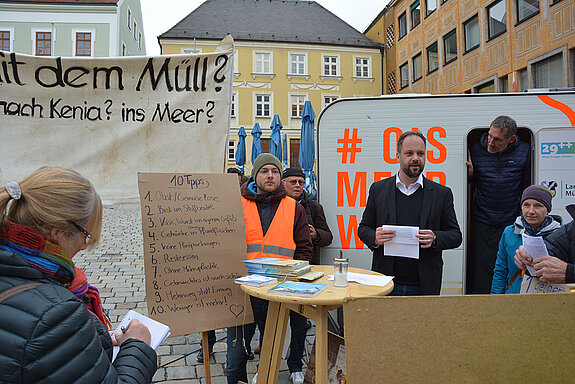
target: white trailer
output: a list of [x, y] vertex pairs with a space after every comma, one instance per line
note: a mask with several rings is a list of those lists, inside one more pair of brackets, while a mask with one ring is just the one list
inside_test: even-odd
[[401, 132], [418, 129], [427, 137], [427, 160], [424, 172], [426, 177], [450, 187], [453, 191], [456, 214], [463, 234], [463, 242], [460, 248], [443, 252], [444, 266], [442, 294], [460, 294], [464, 292], [465, 278], [466, 248], [468, 241], [469, 190], [466, 164], [468, 146], [488, 130], [490, 122], [499, 115], [507, 115], [517, 120], [519, 138], [530, 143], [532, 150], [532, 181], [549, 187], [555, 194], [552, 213], [561, 215], [566, 222], [571, 218], [564, 210], [564, 205], [575, 203], [575, 91], [562, 92], [537, 92], [506, 94], [430, 95], [399, 95], [368, 98], [340, 99], [329, 105], [319, 116], [317, 126], [318, 158], [318, 197], [325, 210], [327, 221], [334, 236], [332, 245], [322, 250], [322, 262], [328, 264], [342, 251], [350, 260], [350, 265], [370, 269], [373, 253], [358, 239], [357, 230], [365, 206], [370, 185], [374, 182], [397, 173], [396, 142]]

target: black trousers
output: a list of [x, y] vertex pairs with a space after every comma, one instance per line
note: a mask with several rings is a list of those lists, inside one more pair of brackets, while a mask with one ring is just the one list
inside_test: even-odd
[[469, 235], [469, 245], [467, 255], [467, 269], [466, 273], [467, 279], [466, 290], [466, 294], [490, 294], [494, 269], [500, 238], [506, 226], [497, 226], [483, 223], [472, 219]]

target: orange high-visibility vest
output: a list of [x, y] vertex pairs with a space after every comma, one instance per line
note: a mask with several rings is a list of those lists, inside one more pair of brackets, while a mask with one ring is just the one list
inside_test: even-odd
[[245, 232], [247, 247], [247, 258], [252, 259], [263, 257], [273, 257], [278, 258], [293, 259], [296, 247], [293, 237], [293, 231], [297, 201], [287, 196], [281, 200], [274, 217], [264, 237], [259, 214], [256, 202], [242, 197], [245, 226]]

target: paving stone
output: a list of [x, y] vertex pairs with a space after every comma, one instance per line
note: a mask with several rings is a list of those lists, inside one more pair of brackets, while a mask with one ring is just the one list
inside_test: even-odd
[[152, 381], [156, 382], [165, 380], [165, 369], [163, 368], [158, 368], [152, 379]]
[[191, 367], [187, 366], [179, 366], [175, 367], [166, 367], [166, 380], [183, 379], [190, 379], [197, 378], [195, 370]]
[[[211, 377], [216, 376], [224, 376], [224, 369], [222, 365], [220, 364], [210, 364], [210, 373]], [[205, 377], [205, 368], [203, 364], [195, 367], [197, 377]]]

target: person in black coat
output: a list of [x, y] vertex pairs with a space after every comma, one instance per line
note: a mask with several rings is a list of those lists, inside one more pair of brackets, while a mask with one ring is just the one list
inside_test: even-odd
[[530, 155], [531, 149], [528, 143], [520, 140], [517, 135], [517, 123], [509, 116], [498, 116], [491, 122], [489, 131], [482, 135], [481, 139], [470, 146], [467, 163], [468, 179], [472, 187], [472, 196], [470, 212], [471, 216], [467, 262], [466, 281], [466, 294], [489, 294], [491, 290], [493, 274], [501, 237], [505, 228], [513, 223], [520, 213], [520, 200], [522, 192], [531, 184], [531, 164]]
[[[407, 131], [398, 138], [397, 153], [400, 169], [397, 175], [377, 182], [370, 187], [368, 199], [358, 230], [359, 238], [373, 251], [372, 270], [388, 275], [394, 276], [394, 289], [390, 295], [436, 295], [440, 294], [443, 267], [442, 250], [459, 247], [462, 237], [454, 209], [452, 191], [448, 188], [421, 176], [425, 165], [426, 139], [420, 132]], [[392, 256], [384, 254], [385, 244], [395, 236], [395, 231], [391, 229], [383, 229], [382, 225], [415, 226], [420, 228], [418, 236], [420, 246], [419, 259]]]
[[550, 234], [545, 240], [549, 255], [534, 259], [521, 247], [516, 252], [515, 259], [515, 263], [518, 268], [525, 270], [527, 265], [532, 266], [535, 270], [538, 278], [544, 283], [558, 284], [571, 283], [575, 283], [575, 205], [571, 204], [565, 208], [574, 219], [563, 227]]
[[[102, 203], [91, 183], [76, 172], [55, 167], [45, 167], [34, 172], [19, 183], [11, 182], [0, 189], [0, 296], [5, 296], [0, 302], [0, 333], [3, 346], [0, 350], [0, 383], [79, 383], [150, 383], [157, 366], [157, 355], [150, 345], [150, 331], [142, 324], [133, 319], [126, 329], [117, 333], [114, 342], [101, 321], [69, 288], [74, 286], [77, 275], [72, 258], [77, 252], [95, 245], [99, 240], [102, 218]], [[119, 344], [120, 349], [115, 361], [111, 364], [113, 344]], [[15, 294], [13, 289], [22, 289]]]

